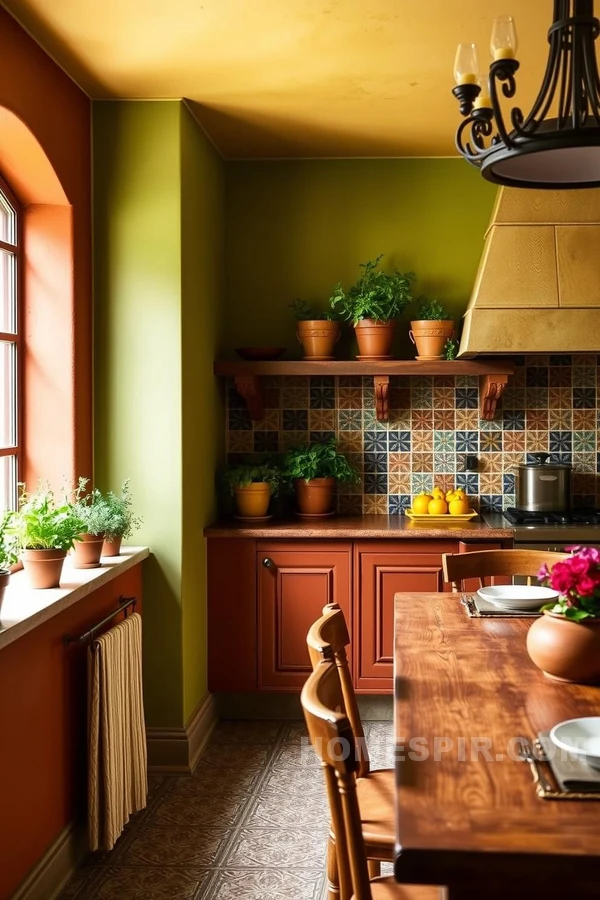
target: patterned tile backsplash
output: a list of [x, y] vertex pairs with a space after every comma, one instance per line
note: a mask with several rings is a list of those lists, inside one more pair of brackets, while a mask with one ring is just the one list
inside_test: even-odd
[[[397, 377], [391, 379], [389, 422], [376, 421], [373, 379], [368, 377], [273, 377], [265, 379], [265, 415], [261, 422], [252, 422], [232, 383], [227, 384], [226, 442], [228, 463], [258, 460], [266, 454], [281, 453], [294, 444], [336, 436], [340, 447], [362, 476], [361, 485], [339, 485], [338, 510], [347, 514], [397, 514], [410, 505], [412, 495], [437, 484], [445, 489], [461, 485], [479, 509], [501, 509], [515, 503], [515, 467], [535, 451], [549, 452], [553, 461], [573, 463], [573, 504], [600, 506], [600, 443], [597, 436], [600, 417], [600, 356], [556, 356], [515, 357], [516, 368], [493, 421], [480, 420], [478, 378], [474, 376]], [[478, 456], [478, 471], [466, 471], [466, 455]]]

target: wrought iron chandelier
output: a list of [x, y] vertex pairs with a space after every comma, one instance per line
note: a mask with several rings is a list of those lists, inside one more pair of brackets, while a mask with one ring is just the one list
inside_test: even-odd
[[492, 62], [487, 76], [480, 76], [476, 44], [460, 44], [457, 52], [454, 71], [456, 84], [453, 90], [464, 118], [456, 133], [456, 146], [467, 161], [480, 169], [485, 179], [498, 184], [526, 188], [568, 189], [600, 186], [600, 80], [594, 44], [600, 32], [600, 22], [594, 15], [594, 0], [554, 0], [553, 22], [548, 32], [549, 54], [543, 82], [531, 110], [526, 115], [517, 105], [503, 113], [500, 94], [504, 105], [516, 95], [515, 74], [520, 66], [516, 58], [517, 38], [513, 19], [509, 15], [495, 19], [491, 39]]

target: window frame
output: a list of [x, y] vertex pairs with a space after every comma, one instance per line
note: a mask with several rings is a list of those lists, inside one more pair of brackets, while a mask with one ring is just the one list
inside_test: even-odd
[[15, 334], [0, 331], [0, 341], [14, 343], [16, 355], [16, 364], [14, 368], [15, 385], [12, 399], [16, 418], [15, 437], [16, 444], [12, 447], [0, 448], [0, 458], [10, 456], [15, 458], [15, 466], [12, 502], [12, 507], [17, 508], [18, 502], [18, 484], [24, 480], [23, 474], [24, 396], [24, 374], [23, 305], [22, 301], [23, 279], [23, 211], [21, 205], [0, 172], [0, 190], [14, 211], [15, 217], [15, 245], [8, 243], [0, 239], [0, 248], [14, 254], [15, 264], [14, 280], [15, 284]]

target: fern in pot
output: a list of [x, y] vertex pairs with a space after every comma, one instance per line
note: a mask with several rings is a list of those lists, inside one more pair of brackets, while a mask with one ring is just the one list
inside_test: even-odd
[[355, 285], [346, 292], [338, 283], [330, 300], [331, 307], [343, 320], [351, 321], [355, 329], [359, 352], [358, 359], [389, 359], [392, 355], [392, 346], [396, 320], [400, 314], [412, 300], [411, 283], [415, 276], [412, 272], [402, 274], [396, 270], [389, 275], [378, 268], [383, 255], [379, 255], [376, 259], [360, 264], [362, 273]]
[[238, 519], [261, 519], [266, 518], [271, 498], [277, 496], [281, 479], [281, 472], [276, 468], [269, 465], [241, 465], [231, 468], [226, 472], [224, 477], [230, 493], [235, 499]]
[[446, 344], [453, 338], [455, 325], [444, 306], [435, 299], [430, 300], [422, 296], [418, 301], [419, 305], [418, 310], [419, 319], [411, 321], [409, 335], [417, 350], [416, 358], [425, 360], [440, 359], [444, 356]]
[[308, 360], [329, 360], [334, 359], [334, 348], [341, 334], [340, 318], [335, 312], [323, 313], [317, 313], [305, 300], [297, 299], [290, 305], [297, 321], [297, 337], [303, 348], [304, 358]]
[[20, 485], [19, 508], [8, 528], [15, 537], [25, 571], [33, 588], [40, 589], [59, 587], [63, 564], [67, 551], [71, 549], [85, 530], [85, 523], [80, 519], [72, 505], [67, 502], [57, 503], [53, 492], [45, 482], [40, 482], [36, 491], [28, 493], [24, 485]]
[[74, 568], [94, 568], [99, 566], [107, 527], [110, 525], [110, 502], [97, 488], [87, 492], [88, 479], [81, 477], [78, 481], [78, 485], [73, 494], [72, 507], [75, 513], [84, 524], [85, 528], [72, 550], [72, 564]]
[[333, 515], [333, 498], [336, 481], [359, 482], [360, 478], [345, 456], [339, 452], [335, 439], [324, 442], [317, 442], [290, 449], [286, 455], [284, 462], [284, 478], [294, 486], [300, 516], [311, 518]]
[[130, 488], [130, 479], [125, 479], [122, 484], [120, 494], [109, 491], [104, 496], [106, 511], [105, 533], [102, 556], [115, 557], [120, 555], [122, 541], [126, 539], [142, 525], [142, 519], [134, 513], [132, 496]]
[[10, 574], [10, 568], [17, 562], [18, 556], [16, 536], [10, 532], [10, 527], [14, 514], [12, 510], [5, 510], [0, 519], [0, 622], [1, 620], [1, 610], [5, 592], [9, 582]]

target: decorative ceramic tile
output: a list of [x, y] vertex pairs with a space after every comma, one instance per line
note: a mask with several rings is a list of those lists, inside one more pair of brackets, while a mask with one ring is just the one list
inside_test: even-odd
[[511, 452], [520, 451], [524, 451], [526, 443], [525, 431], [505, 431], [503, 435], [503, 450]]
[[411, 477], [409, 472], [390, 472], [388, 478], [389, 490], [390, 494], [409, 494], [411, 489]]
[[424, 452], [433, 451], [434, 437], [433, 431], [422, 431], [414, 430], [412, 433], [412, 437], [411, 442], [413, 451]]
[[434, 455], [431, 453], [412, 452], [412, 472], [433, 472], [433, 463]]
[[434, 388], [433, 393], [433, 405], [434, 409], [454, 409], [455, 405], [455, 390], [451, 387], [444, 387], [442, 388]]
[[433, 410], [422, 410], [412, 409], [411, 424], [413, 430], [433, 430]]
[[365, 514], [387, 514], [387, 495], [383, 494], [378, 496], [370, 495], [365, 495], [364, 498], [363, 509]]
[[278, 900], [318, 900], [323, 889], [324, 875], [322, 870], [290, 869], [283, 871], [273, 869], [253, 871], [244, 869], [233, 869], [229, 870], [220, 870], [210, 888], [210, 897], [205, 900], [266, 900], [266, 898], [278, 898]]
[[360, 431], [362, 427], [362, 409], [344, 409], [340, 408], [338, 411], [338, 429], [341, 431]]
[[340, 388], [338, 395], [338, 407], [341, 409], [352, 409], [361, 410], [363, 405], [362, 388]]
[[102, 881], [95, 893], [83, 895], [90, 900], [113, 900], [117, 897], [121, 900], [174, 900], [193, 900], [199, 887], [208, 874], [206, 870], [166, 867], [162, 868], [154, 866], [152, 868], [126, 867], [107, 869]]
[[336, 413], [335, 409], [315, 409], [311, 408], [309, 412], [309, 429], [311, 432], [316, 431], [335, 431], [336, 427]]
[[454, 430], [455, 426], [455, 411], [453, 407], [452, 409], [434, 409], [434, 430]]
[[307, 409], [309, 404], [309, 397], [306, 389], [298, 388], [294, 388], [290, 386], [283, 386], [281, 393], [281, 399], [282, 409], [286, 410], [301, 409]]
[[[435, 473], [452, 473], [456, 472], [456, 455], [453, 453], [442, 452], [440, 453], [436, 452], [433, 457], [433, 465]], [[454, 478], [453, 474], [450, 478]], [[451, 488], [454, 485], [450, 485]], [[428, 471], [424, 469], [423, 471]]]
[[390, 473], [394, 472], [403, 473], [410, 473], [411, 469], [411, 454], [406, 452], [390, 452], [388, 456], [388, 468]]

